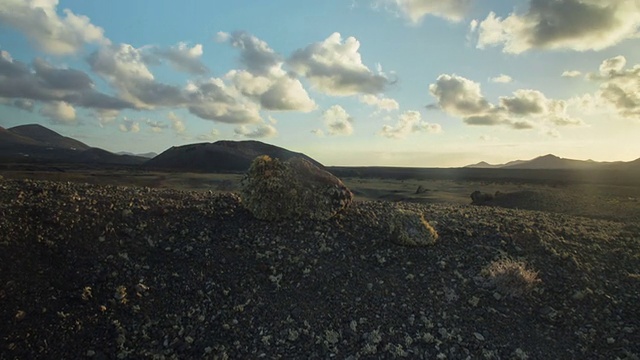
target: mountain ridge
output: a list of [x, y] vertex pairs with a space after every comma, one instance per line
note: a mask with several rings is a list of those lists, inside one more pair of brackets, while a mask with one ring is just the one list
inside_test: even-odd
[[640, 166], [640, 158], [627, 162], [622, 161], [610, 162], [599, 162], [591, 159], [587, 160], [578, 160], [559, 157], [553, 154], [547, 154], [528, 160], [517, 160], [508, 162], [504, 164], [490, 164], [485, 161], [465, 166], [462, 168], [495, 169], [526, 169], [533, 170], [537, 169], [556, 170], [577, 170], [604, 169], [612, 167], [636, 167]]

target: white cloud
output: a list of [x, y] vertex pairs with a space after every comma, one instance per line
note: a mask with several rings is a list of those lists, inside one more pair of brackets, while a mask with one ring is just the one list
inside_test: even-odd
[[197, 83], [190, 83], [185, 90], [188, 103], [188, 110], [193, 114], [201, 118], [224, 123], [237, 124], [254, 124], [262, 121], [259, 111], [259, 106], [253, 102], [246, 99], [236, 90], [226, 85], [222, 79], [216, 78], [211, 78], [205, 81]]
[[512, 77], [504, 74], [499, 74], [501, 75], [488, 79], [491, 81], [489, 82], [498, 83], [509, 83], [513, 81]]
[[145, 59], [142, 49], [138, 49], [128, 44], [120, 44], [101, 48], [89, 56], [88, 61], [94, 71], [105, 78], [109, 83], [119, 91], [120, 97], [134, 104], [139, 108], [153, 108], [157, 106], [177, 106], [184, 103], [184, 99], [179, 88], [174, 86], [164, 84], [156, 81], [154, 76], [145, 64]]
[[104, 126], [112, 123], [116, 120], [119, 115], [119, 111], [118, 110], [106, 109], [96, 109], [95, 112], [95, 116], [98, 120], [99, 125], [100, 127], [104, 127]]
[[159, 133], [161, 133], [164, 129], [168, 128], [168, 125], [162, 122], [158, 121], [153, 121], [149, 119], [146, 119], [145, 124], [150, 127], [152, 132]]
[[74, 124], [76, 121], [76, 113], [75, 108], [71, 105], [63, 101], [56, 101], [47, 103], [41, 108], [40, 113], [44, 116], [50, 118], [53, 122], [63, 124]]
[[159, 48], [154, 51], [157, 55], [168, 60], [175, 69], [192, 74], [200, 75], [205, 74], [210, 70], [202, 63], [201, 58], [203, 54], [203, 48], [202, 44], [196, 44], [192, 47], [189, 47], [185, 42], [181, 42], [167, 49], [163, 49]]
[[312, 132], [310, 133], [312, 133], [317, 136], [320, 137], [324, 137], [324, 131], [321, 129], [314, 129], [310, 131]]
[[527, 89], [516, 90], [513, 95], [500, 97], [498, 105], [491, 104], [483, 97], [479, 84], [460, 76], [443, 74], [439, 76], [435, 84], [431, 84], [429, 88], [431, 93], [437, 99], [437, 104], [430, 108], [439, 108], [449, 115], [461, 117], [466, 124], [473, 125], [505, 125], [515, 129], [533, 129], [539, 124], [545, 123], [557, 126], [584, 125], [582, 120], [573, 118], [567, 114], [567, 103], [562, 100], [549, 99], [539, 91]]
[[477, 48], [483, 48], [490, 46], [503, 46], [503, 52], [517, 54], [532, 49], [569, 49], [578, 51], [599, 50], [610, 47], [624, 40], [636, 36], [640, 25], [640, 3], [636, 0], [530, 0], [528, 10], [522, 14], [512, 13], [503, 19], [492, 12], [478, 25], [478, 37]]
[[622, 56], [617, 56], [612, 58], [604, 60], [600, 65], [598, 74], [590, 73], [586, 77], [593, 81], [600, 82], [600, 88], [594, 96], [588, 98], [598, 106], [602, 104], [611, 107], [620, 115], [625, 118], [640, 119], [640, 63], [630, 68], [625, 69], [626, 63], [626, 58]]
[[172, 111], [168, 113], [167, 118], [171, 121], [172, 127], [172, 128], [177, 134], [181, 134], [185, 133], [186, 129], [186, 126], [183, 120], [177, 115]]
[[289, 74], [282, 68], [284, 63], [281, 57], [265, 42], [245, 32], [235, 32], [232, 34], [220, 33], [219, 38], [229, 42], [234, 47], [240, 49], [240, 60], [247, 70], [231, 70], [225, 77], [244, 95], [256, 99], [264, 109], [278, 111], [294, 111], [309, 112], [315, 110], [317, 106], [298, 79]]
[[274, 126], [269, 124], [263, 123], [252, 129], [245, 125], [240, 126], [235, 128], [234, 131], [237, 135], [248, 138], [269, 138], [273, 137], [277, 135], [277, 130]]
[[353, 37], [348, 37], [344, 42], [340, 34], [336, 32], [323, 41], [312, 44], [303, 49], [296, 50], [287, 63], [298, 74], [306, 77], [318, 90], [330, 95], [343, 96], [362, 94], [373, 94], [382, 92], [390, 82], [382, 73], [376, 74], [363, 64], [359, 51], [360, 43]]
[[219, 136], [219, 131], [216, 129], [212, 129], [211, 132], [203, 134], [198, 135], [196, 138], [197, 140], [204, 141], [212, 141], [216, 140]]
[[374, 0], [374, 4], [378, 6], [382, 4], [388, 7], [396, 8], [414, 24], [420, 22], [425, 16], [430, 15], [447, 19], [456, 22], [462, 20], [470, 7], [472, 0], [381, 0]]
[[398, 102], [394, 99], [376, 95], [370, 94], [359, 95], [359, 102], [376, 107], [379, 110], [383, 110], [387, 111], [398, 110], [399, 106]]
[[329, 135], [351, 135], [353, 132], [353, 119], [346, 111], [346, 110], [339, 105], [333, 105], [328, 109], [323, 112], [322, 117], [327, 129]]
[[136, 133], [140, 131], [140, 127], [139, 123], [134, 121], [130, 119], [124, 118], [122, 122], [119, 126], [119, 130], [122, 132], [127, 132]]
[[563, 77], [573, 78], [581, 76], [583, 74], [579, 71], [575, 70], [566, 70], [568, 71], [564, 71], [561, 75]]
[[385, 124], [379, 134], [385, 137], [395, 139], [400, 139], [404, 138], [411, 133], [419, 132], [423, 132], [435, 134], [443, 132], [441, 125], [433, 123], [429, 123], [422, 120], [421, 114], [417, 111], [406, 111], [399, 116], [397, 123], [393, 126]]
[[51, 54], [64, 55], [76, 53], [87, 43], [108, 44], [109, 40], [104, 35], [104, 29], [91, 23], [88, 17], [76, 14], [67, 8], [63, 10], [64, 16], [60, 17], [57, 12], [58, 0], [2, 0], [0, 4], [0, 24], [17, 29], [23, 33], [41, 50]]

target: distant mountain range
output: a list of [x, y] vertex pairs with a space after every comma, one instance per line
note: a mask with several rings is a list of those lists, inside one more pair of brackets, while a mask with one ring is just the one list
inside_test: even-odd
[[120, 155], [98, 148], [91, 147], [73, 138], [63, 136], [43, 126], [34, 124], [13, 127], [7, 129], [0, 127], [0, 159], [4, 161], [68, 163], [99, 164], [126, 165], [139, 165], [148, 159], [138, 156]]
[[304, 154], [290, 151], [286, 149], [257, 141], [218, 141], [214, 143], [201, 143], [172, 147], [145, 163], [142, 167], [152, 169], [209, 172], [237, 172], [246, 171], [255, 157], [262, 155], [266, 155], [284, 160], [294, 157], [302, 157], [320, 167], [323, 165]]
[[475, 164], [465, 166], [465, 168], [496, 169], [537, 169], [560, 170], [585, 170], [606, 169], [613, 168], [618, 169], [631, 168], [640, 166], [640, 158], [630, 162], [598, 162], [591, 160], [584, 161], [562, 158], [549, 154], [529, 160], [516, 160], [503, 164], [493, 165], [483, 161]]

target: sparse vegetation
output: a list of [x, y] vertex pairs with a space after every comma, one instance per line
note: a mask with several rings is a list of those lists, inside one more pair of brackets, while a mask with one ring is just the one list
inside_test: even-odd
[[528, 269], [524, 262], [515, 260], [510, 258], [504, 258], [492, 262], [485, 268], [483, 269], [481, 274], [484, 279], [484, 286], [494, 288], [502, 295], [510, 297], [519, 297], [527, 294], [538, 285], [541, 281], [538, 277], [538, 272]]

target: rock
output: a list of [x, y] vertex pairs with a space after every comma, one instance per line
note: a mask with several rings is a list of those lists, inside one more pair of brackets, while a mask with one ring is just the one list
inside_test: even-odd
[[397, 244], [409, 246], [422, 246], [435, 244], [438, 237], [436, 230], [426, 221], [422, 213], [409, 210], [399, 209], [394, 209], [390, 214], [388, 220], [387, 218], [392, 239]]
[[250, 168], [241, 185], [241, 197], [243, 205], [258, 219], [267, 220], [294, 219], [308, 219], [325, 220], [332, 217], [349, 206], [352, 202], [353, 194], [337, 177], [302, 158], [292, 158], [284, 162], [267, 156], [261, 156], [254, 159]]
[[490, 201], [494, 199], [494, 195], [487, 193], [483, 193], [479, 191], [475, 191], [471, 194], [472, 204], [483, 204]]

